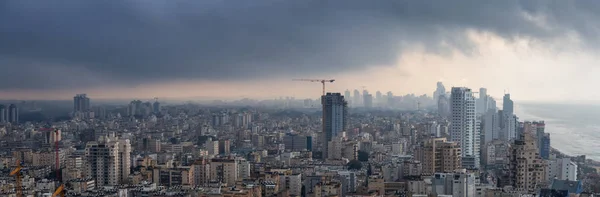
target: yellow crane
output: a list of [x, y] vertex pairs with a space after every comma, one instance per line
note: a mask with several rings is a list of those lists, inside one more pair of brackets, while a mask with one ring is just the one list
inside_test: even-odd
[[12, 171], [11, 170], [10, 176], [15, 176], [16, 178], [16, 187], [15, 185], [16, 195], [18, 197], [22, 197], [22, 193], [21, 178], [21, 172], [22, 166], [21, 168], [20, 161], [18, 160], [15, 162], [17, 163], [17, 167]]
[[61, 184], [55, 191], [52, 196], [53, 197], [58, 197], [56, 196], [64, 197], [65, 195], [65, 193], [64, 184]]
[[336, 80], [334, 79], [293, 79], [293, 81], [301, 81], [314, 82], [318, 82], [322, 83], [322, 90], [323, 94], [321, 95], [325, 95], [326, 91], [325, 90], [325, 83], [332, 83]]

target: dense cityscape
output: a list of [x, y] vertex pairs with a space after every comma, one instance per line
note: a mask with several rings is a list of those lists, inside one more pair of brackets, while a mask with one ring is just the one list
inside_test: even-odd
[[453, 87], [448, 90], [439, 81], [432, 96], [422, 95], [395, 96], [392, 92], [371, 94], [366, 90], [347, 90], [343, 93], [328, 92], [319, 99], [297, 99], [290, 97], [262, 101], [249, 99], [230, 101], [192, 102], [165, 104], [158, 98], [117, 104], [95, 103], [93, 98], [85, 94], [75, 94], [67, 113], [48, 110], [39, 104], [47, 101], [14, 101], [0, 105], [1, 196], [131, 196], [163, 196], [250, 197], [295, 196], [319, 197], [328, 196], [452, 196], [456, 197], [569, 196], [592, 196], [600, 191], [599, 163], [580, 155], [566, 155], [551, 147], [551, 135], [545, 131], [546, 123], [542, 120], [521, 120], [515, 112], [511, 94], [505, 94], [499, 104], [482, 87], [478, 91], [465, 87]]

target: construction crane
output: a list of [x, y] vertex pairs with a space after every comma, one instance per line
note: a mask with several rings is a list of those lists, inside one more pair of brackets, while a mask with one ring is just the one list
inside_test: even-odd
[[55, 191], [52, 195], [52, 197], [56, 197], [59, 196], [64, 197], [65, 195], [65, 193], [64, 184], [61, 184]]
[[325, 87], [325, 83], [330, 82], [328, 83], [332, 83], [336, 80], [334, 79], [293, 79], [293, 81], [301, 81], [314, 82], [318, 82], [322, 83], [322, 95], [325, 95], [326, 91]]
[[18, 197], [22, 197], [22, 193], [21, 178], [21, 172], [22, 166], [21, 168], [20, 162], [18, 159], [16, 162], [17, 164], [16, 168], [12, 171], [11, 170], [10, 176], [15, 176], [16, 178], [16, 187], [15, 185], [16, 195]]

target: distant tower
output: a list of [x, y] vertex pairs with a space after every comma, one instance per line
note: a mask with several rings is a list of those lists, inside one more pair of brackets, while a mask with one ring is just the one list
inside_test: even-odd
[[437, 87], [434, 93], [433, 92], [433, 97], [434, 101], [438, 101], [439, 96], [444, 95], [446, 94], [446, 90], [442, 82], [437, 82]]
[[375, 101], [377, 105], [378, 106], [383, 106], [384, 101], [383, 100], [383, 96], [382, 92], [378, 91], [376, 92]]
[[510, 94], [505, 94], [503, 98], [503, 112], [509, 115], [515, 114], [514, 113], [514, 104], [510, 97]]
[[337, 135], [347, 129], [347, 120], [348, 110], [347, 103], [344, 98], [340, 93], [328, 93], [322, 97], [323, 115], [324, 115], [323, 130], [324, 137], [323, 139], [324, 143], [323, 158], [327, 158], [328, 151], [327, 144], [335, 138], [339, 136]]
[[86, 112], [90, 110], [90, 100], [87, 96], [86, 94], [77, 94], [74, 98], [74, 112]]
[[451, 119], [450, 136], [450, 141], [458, 142], [462, 149], [463, 153], [463, 166], [467, 168], [472, 168], [470, 167], [479, 168], [479, 145], [480, 137], [476, 117], [476, 109], [475, 98], [471, 89], [464, 87], [454, 87], [451, 89], [450, 104]]
[[6, 106], [2, 105], [0, 105], [0, 123], [4, 123], [8, 122], [8, 109], [6, 109]]
[[8, 122], [14, 123], [18, 123], [19, 121], [19, 111], [16, 105], [15, 104], [11, 104], [9, 107], [8, 112]]
[[373, 107], [373, 98], [372, 94], [367, 93], [363, 95], [364, 105], [365, 108], [370, 109]]
[[158, 103], [158, 98], [155, 98], [155, 102], [153, 104], [153, 112], [156, 114], [160, 113], [160, 106], [161, 108], [159, 101]]
[[361, 96], [360, 91], [355, 89], [354, 92], [352, 99], [353, 97], [353, 107], [357, 107], [360, 106], [361, 100]]
[[350, 90], [346, 90], [344, 93], [344, 96], [347, 101], [351, 101], [351, 94]]

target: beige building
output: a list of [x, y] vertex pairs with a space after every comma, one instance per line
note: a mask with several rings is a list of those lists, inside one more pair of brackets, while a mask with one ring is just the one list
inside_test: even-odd
[[544, 186], [544, 181], [546, 178], [546, 162], [540, 157], [537, 142], [534, 133], [527, 132], [522, 135], [522, 140], [516, 140], [511, 148], [511, 156], [510, 160], [513, 186], [516, 190], [531, 193]]
[[432, 175], [438, 172], [452, 172], [456, 170], [461, 169], [461, 155], [462, 157], [461, 149], [457, 142], [449, 142], [444, 138], [433, 138], [425, 141], [422, 146], [418, 148], [416, 155], [417, 160], [421, 161], [423, 169], [422, 170], [423, 175]]
[[238, 179], [238, 164], [235, 159], [231, 158], [215, 158], [211, 160], [210, 165], [210, 176], [211, 180], [214, 180], [219, 181], [228, 185], [235, 185], [235, 184]]
[[207, 158], [201, 158], [193, 163], [191, 170], [192, 176], [191, 185], [198, 186], [206, 186], [209, 184], [210, 180], [210, 164]]

